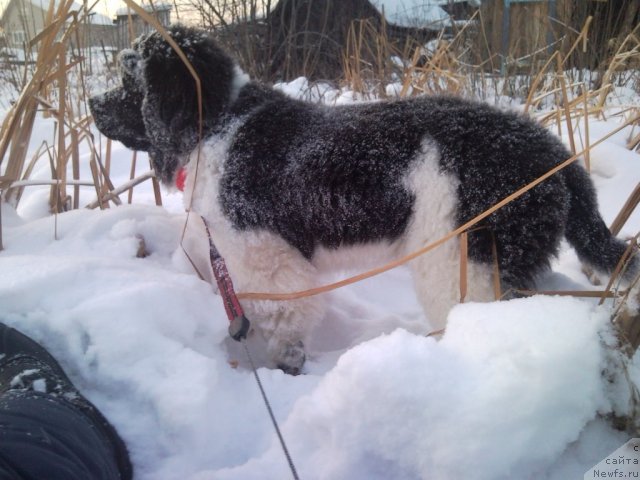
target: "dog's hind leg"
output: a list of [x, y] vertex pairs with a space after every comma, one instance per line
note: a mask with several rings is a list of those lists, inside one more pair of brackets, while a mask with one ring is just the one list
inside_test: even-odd
[[[225, 242], [228, 250], [227, 261], [237, 292], [260, 292], [287, 293], [311, 288], [316, 275], [316, 268], [304, 258], [300, 252], [289, 245], [281, 237], [262, 231], [257, 232], [242, 232], [231, 242]], [[268, 354], [277, 367], [288, 373], [299, 374], [306, 359], [304, 345], [310, 332], [324, 315], [324, 301], [320, 295], [296, 300], [279, 301], [263, 300], [243, 300], [242, 304], [248, 317], [266, 339]]]
[[[456, 228], [457, 194], [458, 182], [456, 177], [440, 172], [436, 154], [429, 144], [424, 145], [424, 155], [407, 177], [407, 186], [416, 195], [411, 223], [408, 228], [403, 248], [406, 253], [411, 253], [445, 236]], [[460, 239], [454, 238], [410, 262], [417, 296], [434, 331], [442, 330], [445, 326], [449, 310], [460, 301]], [[494, 296], [491, 265], [469, 261], [466, 268], [467, 286], [466, 301], [492, 301]]]
[[[460, 248], [458, 239], [452, 239], [434, 250], [423, 255], [410, 263], [413, 275], [414, 285], [417, 296], [434, 331], [444, 330], [450, 309], [461, 301], [461, 289]], [[464, 301], [485, 302], [494, 300], [494, 292], [492, 280], [492, 267], [488, 265], [469, 261], [466, 266], [466, 293]]]

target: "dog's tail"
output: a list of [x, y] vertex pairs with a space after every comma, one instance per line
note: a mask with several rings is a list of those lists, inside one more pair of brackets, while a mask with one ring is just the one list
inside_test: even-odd
[[[577, 253], [580, 260], [584, 263], [603, 273], [611, 273], [615, 268], [627, 249], [627, 244], [613, 236], [607, 227], [599, 213], [595, 189], [586, 171], [579, 165], [573, 163], [563, 170], [565, 184], [570, 194], [569, 211], [565, 231], [565, 236]], [[624, 278], [630, 281], [640, 268], [637, 256], [633, 255], [625, 270]]]

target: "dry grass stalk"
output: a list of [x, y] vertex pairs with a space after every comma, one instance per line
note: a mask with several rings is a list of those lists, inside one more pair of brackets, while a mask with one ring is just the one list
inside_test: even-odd
[[[362, 62], [360, 55], [362, 51], [362, 45], [364, 22], [353, 22], [350, 27], [347, 38], [347, 44], [343, 58], [343, 66], [345, 81], [354, 92], [365, 93], [365, 84], [361, 70]], [[357, 27], [358, 32], [355, 31]]]
[[578, 36], [568, 51], [564, 55], [565, 61], [563, 61], [563, 68], [566, 64], [566, 61], [582, 42], [582, 48], [586, 53], [588, 38], [588, 33], [591, 25], [593, 21], [593, 16], [588, 16]]
[[97, 201], [101, 209], [104, 209], [103, 199], [102, 192], [103, 190], [101, 184], [101, 179], [95, 157], [92, 153], [92, 157], [90, 161], [90, 170], [92, 175], [94, 188], [95, 188]]
[[532, 106], [537, 106], [540, 101], [550, 93], [546, 92], [534, 99], [533, 96], [545, 78], [547, 74], [547, 69], [551, 64], [559, 55], [559, 51], [555, 51], [550, 57], [535, 77], [531, 85], [528, 96], [525, 102], [524, 112], [528, 112]]
[[[100, 153], [96, 149], [89, 126], [92, 120], [87, 113], [87, 92], [85, 84], [85, 58], [67, 61], [68, 45], [73, 38], [80, 45], [79, 25], [84, 22], [91, 9], [86, 8], [79, 12], [73, 11], [74, 5], [72, 0], [65, 0], [61, 2], [50, 2], [46, 17], [45, 27], [30, 43], [31, 48], [38, 47], [38, 54], [29, 79], [28, 69], [25, 65], [24, 85], [18, 98], [3, 121], [0, 131], [0, 163], [5, 173], [0, 179], [3, 201], [9, 201], [16, 207], [20, 201], [24, 188], [36, 184], [28, 181], [38, 161], [48, 156], [51, 169], [50, 207], [53, 213], [80, 206], [80, 187], [88, 183], [80, 180], [81, 166], [81, 150], [88, 147], [93, 163], [89, 162], [97, 197], [104, 208], [105, 192], [114, 192], [114, 187], [109, 177], [110, 169], [110, 142], [107, 142], [106, 165], [102, 166]], [[28, 162], [27, 153], [37, 113], [41, 107], [44, 116], [55, 120], [54, 142], [50, 145], [44, 142]], [[69, 90], [71, 73], [79, 80], [80, 95]], [[153, 186], [157, 204], [161, 204], [160, 190], [157, 184]], [[110, 200], [119, 203], [119, 198], [111, 196]], [[72, 184], [73, 188], [69, 196], [67, 186]]]
[[613, 235], [618, 235], [620, 231], [631, 215], [640, 202], [640, 183], [635, 188], [614, 220], [609, 228]]
[[616, 298], [621, 295], [617, 293], [609, 290], [517, 290], [516, 293], [526, 296], [542, 295], [559, 296], [569, 296], [581, 298], [591, 298], [595, 299], [610, 298]]
[[[608, 281], [605, 291], [606, 292], [612, 291], [614, 285], [620, 282], [627, 270], [630, 260], [637, 254], [637, 242], [638, 236], [637, 236], [631, 240], [627, 248], [617, 264]], [[628, 289], [622, 296], [624, 301], [629, 294], [631, 289]], [[605, 303], [606, 297], [603, 295], [599, 302], [599, 306]]]
[[[567, 87], [567, 93], [574, 91], [578, 86], [584, 93], [568, 101], [568, 108], [571, 118], [578, 118], [585, 113], [584, 101], [585, 102], [584, 96], [586, 93], [587, 110], [587, 115], [602, 115], [603, 107], [590, 104], [604, 91], [610, 91], [612, 85], [607, 85], [599, 89], [589, 91], [583, 88], [583, 84], [572, 84]], [[556, 105], [550, 110], [539, 116], [538, 121], [544, 125], [547, 125], [561, 117], [565, 110], [565, 106], [556, 101]], [[561, 87], [557, 87], [541, 93], [532, 100], [533, 105], [537, 105], [545, 98], [552, 95], [556, 96], [562, 92]]]
[[[627, 143], [627, 148], [630, 150], [640, 150], [640, 132], [638, 132], [638, 133], [630, 135], [630, 139]], [[636, 110], [638, 109], [633, 109]]]
[[414, 79], [412, 85], [414, 92], [458, 95], [465, 90], [468, 90], [467, 77], [459, 73], [458, 63], [459, 59], [453, 56], [451, 49], [452, 43], [441, 41], [438, 45], [436, 52], [427, 60], [425, 65], [421, 67], [413, 66], [413, 75]]
[[152, 187], [154, 192], [154, 196], [155, 202], [157, 206], [162, 206], [162, 197], [160, 184], [156, 176], [155, 175], [151, 177]]
[[613, 316], [612, 321], [617, 328], [617, 330], [622, 351], [626, 352], [629, 357], [632, 357], [640, 345], [640, 317], [637, 312], [629, 308], [622, 308]]
[[64, 120], [66, 112], [66, 88], [67, 84], [66, 79], [66, 48], [60, 48], [58, 54], [59, 68], [57, 74], [59, 106], [57, 113], [58, 139], [57, 162], [55, 176], [60, 182], [51, 191], [50, 205], [54, 207], [54, 212], [59, 212], [65, 210], [64, 206], [66, 197], [66, 187], [67, 157], [63, 154], [66, 150], [65, 133], [65, 124]]
[[[640, 58], [640, 24], [638, 24], [629, 35], [626, 36], [624, 40], [620, 45], [603, 76], [602, 85], [612, 85], [613, 78], [614, 74], [625, 67], [633, 60]], [[603, 91], [600, 96], [599, 105], [602, 108], [605, 104], [608, 91]]]
[[459, 282], [460, 298], [460, 303], [463, 303], [466, 297], [468, 289], [468, 243], [468, 233], [469, 232], [465, 231], [460, 234], [459, 240], [460, 246], [460, 278]]
[[[137, 151], [134, 151], [131, 163], [130, 178], [132, 181], [135, 177], [135, 172], [137, 160]], [[128, 198], [127, 200], [128, 204], [131, 204], [133, 199], [133, 188], [129, 190], [128, 194]]]
[[584, 162], [585, 160], [585, 166], [588, 172], [591, 172], [591, 149], [590, 145], [589, 122], [589, 113], [588, 96], [586, 86], [583, 85], [583, 110], [585, 138], [585, 142], [582, 144], [585, 149]]
[[408, 58], [412, 49], [418, 45], [410, 40], [402, 45], [392, 42], [386, 34], [386, 22], [383, 16], [381, 25], [377, 25], [368, 19], [357, 20], [351, 23], [347, 35], [347, 43], [342, 55], [343, 73], [343, 81], [349, 89], [367, 97], [386, 97], [386, 92], [384, 86], [391, 79], [393, 72], [397, 72], [398, 66], [393, 62], [393, 58]]
[[473, 74], [481, 70], [484, 65], [476, 66], [467, 65], [463, 60], [468, 51], [464, 46], [464, 36], [475, 18], [480, 14], [476, 11], [469, 22], [460, 29], [452, 39], [444, 40], [443, 32], [431, 43], [436, 45], [435, 50], [426, 55], [421, 49], [416, 49], [411, 62], [405, 71], [400, 96], [419, 93], [451, 94], [456, 95], [473, 91], [472, 79], [477, 75]]
[[571, 153], [575, 155], [576, 151], [576, 147], [573, 128], [571, 120], [571, 111], [569, 105], [569, 100], [564, 73], [562, 67], [563, 63], [561, 54], [557, 56], [558, 78], [560, 86], [560, 90], [562, 94], [562, 104], [564, 108], [565, 120], [569, 137]]
[[118, 196], [126, 192], [132, 192], [134, 187], [146, 181], [154, 176], [154, 171], [149, 170], [114, 189], [104, 191], [104, 189], [102, 189], [100, 197], [86, 206], [91, 210], [98, 207], [102, 208], [108, 201], [117, 199], [116, 204], [122, 204]]

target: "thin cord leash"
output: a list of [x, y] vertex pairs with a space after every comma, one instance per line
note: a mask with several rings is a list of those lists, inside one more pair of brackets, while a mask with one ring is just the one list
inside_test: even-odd
[[213, 242], [209, 227], [205, 219], [201, 217], [208, 237], [210, 260], [213, 272], [222, 297], [225, 310], [230, 323], [229, 328], [229, 334], [236, 341], [240, 342], [244, 348], [262, 397], [286, 458], [294, 480], [299, 480], [299, 477], [267, 396], [246, 342], [246, 338], [250, 328], [250, 322], [246, 317], [235, 293], [232, 281], [228, 273], [225, 262]]

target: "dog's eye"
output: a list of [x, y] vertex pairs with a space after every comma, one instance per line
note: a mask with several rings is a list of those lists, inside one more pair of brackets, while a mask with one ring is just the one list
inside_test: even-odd
[[120, 66], [121, 72], [123, 76], [129, 75], [134, 76], [136, 75], [140, 58], [140, 56], [135, 50], [129, 49], [125, 49], [120, 52], [118, 56], [118, 62]]

